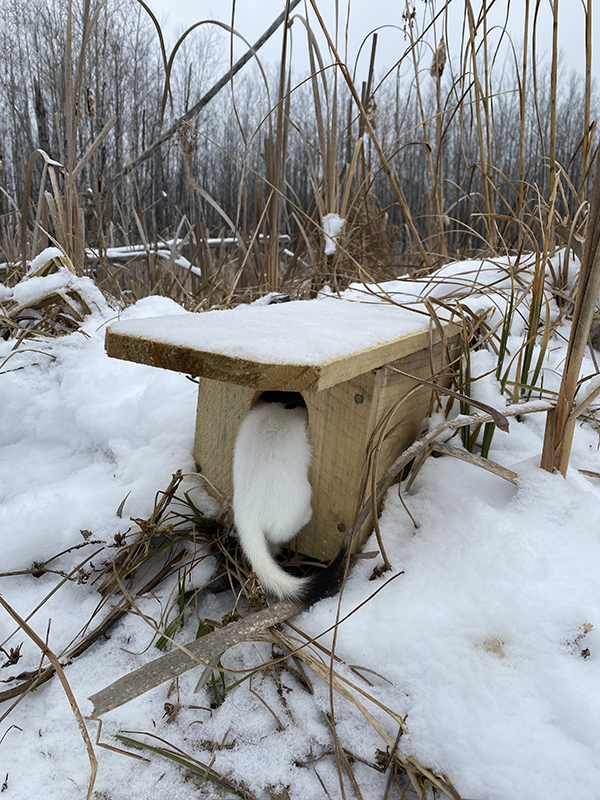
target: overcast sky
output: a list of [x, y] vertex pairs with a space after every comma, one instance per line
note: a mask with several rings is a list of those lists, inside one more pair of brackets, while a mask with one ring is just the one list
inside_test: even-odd
[[[384, 26], [379, 32], [377, 72], [382, 73], [385, 66], [390, 68], [407, 46], [402, 29], [402, 12], [406, 6], [404, 0], [351, 0], [349, 32], [348, 63], [352, 68], [361, 42], [372, 30]], [[175, 33], [202, 19], [214, 18], [231, 23], [231, 0], [146, 0], [164, 24], [168, 38], [173, 44]], [[559, 0], [559, 44], [565, 64], [569, 70], [575, 69], [583, 73], [585, 60], [584, 17], [582, 0]], [[235, 26], [237, 30], [253, 43], [284, 7], [284, 0], [237, 0]], [[446, 18], [437, 30], [438, 39], [447, 23], [449, 49], [452, 56], [458, 55], [464, 11], [464, 0], [450, 0]], [[552, 40], [550, 0], [541, 0], [537, 41], [539, 56], [550, 55]], [[508, 28], [516, 46], [520, 46], [523, 36], [525, 0], [511, 0]], [[296, 23], [293, 27], [295, 62], [300, 70], [306, 69], [306, 46], [302, 26]], [[598, 66], [600, 55], [600, 8], [597, 3], [594, 21], [594, 43], [593, 74], [600, 77]], [[505, 0], [487, 0], [488, 6], [492, 5], [490, 24], [503, 24], [508, 4]], [[333, 11], [335, 7], [335, 0], [319, 0], [318, 5], [332, 34], [335, 28]], [[280, 36], [276, 34], [260, 55], [268, 61], [277, 61], [280, 48]], [[364, 48], [358, 78], [364, 79], [368, 66], [368, 48]], [[347, 9], [347, 0], [339, 0], [342, 41]], [[418, 14], [422, 14], [425, 4], [423, 0], [413, 0]], [[475, 15], [481, 6], [481, 0], [472, 0]], [[294, 13], [304, 14], [304, 5], [300, 4]], [[236, 56], [243, 50], [241, 45], [236, 51]], [[319, 27], [313, 17], [313, 28]], [[442, 7], [443, 2], [437, 2], [437, 8]], [[531, 0], [531, 6], [535, 8], [535, 0]]]

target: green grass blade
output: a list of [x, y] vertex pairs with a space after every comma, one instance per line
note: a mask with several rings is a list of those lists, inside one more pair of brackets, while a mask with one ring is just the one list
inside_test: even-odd
[[490, 448], [494, 434], [496, 425], [492, 422], [487, 422], [484, 428], [484, 433], [481, 448], [481, 457], [488, 458]]
[[165, 748], [157, 747], [121, 734], [117, 734], [116, 738], [120, 741], [138, 748], [145, 749], [169, 759], [185, 767], [195, 773], [238, 795], [239, 797], [246, 798], [251, 797], [244, 790], [232, 784], [217, 773], [212, 770], [206, 765], [195, 759], [192, 760], [179, 755]]

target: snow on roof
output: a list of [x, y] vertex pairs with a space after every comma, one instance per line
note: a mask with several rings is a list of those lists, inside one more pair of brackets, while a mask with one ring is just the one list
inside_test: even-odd
[[374, 305], [327, 298], [319, 300], [300, 301], [266, 306], [243, 305], [233, 309], [148, 319], [120, 321], [110, 326], [112, 332], [195, 349], [202, 351], [267, 363], [313, 365], [320, 364], [395, 341], [407, 335], [428, 329], [429, 316], [387, 304]]

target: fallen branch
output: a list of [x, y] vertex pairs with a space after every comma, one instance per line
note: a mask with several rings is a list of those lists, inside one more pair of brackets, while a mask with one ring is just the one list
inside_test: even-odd
[[175, 644], [178, 649], [147, 664], [123, 677], [89, 698], [94, 706], [91, 718], [96, 718], [193, 668], [199, 666], [206, 667], [214, 658], [240, 642], [260, 640], [267, 629], [303, 611], [307, 606], [291, 601], [280, 601], [271, 607], [249, 615], [240, 620], [184, 645]]
[[[467, 425], [478, 424], [494, 420], [491, 414], [476, 413], [471, 415], [460, 415], [452, 420], [447, 420], [424, 434], [402, 453], [389, 468], [377, 484], [376, 495], [378, 500], [395, 481], [409, 463], [420, 455], [437, 439], [444, 433], [455, 430]], [[542, 400], [538, 400], [520, 404], [515, 404], [505, 407], [502, 411], [502, 416], [507, 417], [551, 410], [555, 407], [553, 402]], [[358, 531], [371, 511], [371, 500], [362, 507], [357, 517], [353, 529]]]
[[431, 450], [472, 464], [492, 473], [516, 485], [518, 484], [518, 478], [517, 473], [493, 461], [471, 452], [445, 443], [437, 442], [431, 443]]

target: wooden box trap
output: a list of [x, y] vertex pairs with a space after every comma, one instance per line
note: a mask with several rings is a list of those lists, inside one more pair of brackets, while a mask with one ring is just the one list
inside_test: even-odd
[[107, 328], [106, 349], [110, 356], [182, 372], [199, 378], [194, 458], [206, 480], [229, 498], [232, 494], [233, 453], [238, 429], [243, 419], [265, 391], [301, 392], [308, 410], [309, 434], [313, 452], [310, 479], [313, 491], [313, 518], [296, 538], [297, 551], [324, 560], [331, 558], [354, 523], [357, 513], [363, 509], [362, 522], [354, 538], [355, 549], [361, 546], [372, 530], [372, 515], [363, 513], [370, 503], [373, 462], [377, 481], [415, 439], [423, 418], [429, 414], [433, 392], [395, 371], [395, 367], [419, 378], [448, 384], [449, 372], [443, 377], [449, 353], [457, 347], [457, 328], [446, 328], [442, 337], [436, 328], [428, 329], [429, 318], [385, 303], [357, 303], [330, 298], [278, 304], [242, 306], [231, 310], [121, 321]]

